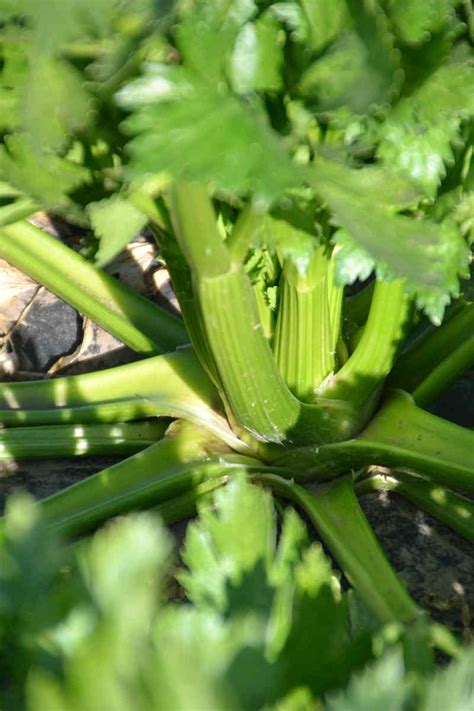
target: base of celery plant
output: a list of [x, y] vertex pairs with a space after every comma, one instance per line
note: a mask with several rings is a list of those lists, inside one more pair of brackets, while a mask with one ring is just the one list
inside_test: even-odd
[[[428, 607], [434, 618], [452, 627], [459, 627], [466, 623], [469, 607], [474, 607], [474, 594], [469, 598], [470, 591], [474, 590], [474, 585], [470, 546], [407, 504], [381, 494], [373, 494], [360, 500], [390, 560], [407, 584], [410, 592], [420, 605]], [[40, 499], [109, 465], [113, 461], [101, 459], [83, 461], [18, 463], [12, 471], [12, 464], [0, 464], [0, 477], [4, 472], [10, 476], [0, 482], [0, 495], [11, 490], [9, 484], [13, 484], [13, 488], [23, 484]], [[185, 515], [193, 515], [194, 501], [185, 495], [183, 499], [170, 502], [160, 513], [165, 516], [165, 520], [171, 522]], [[203, 490], [202, 495], [206, 496], [208, 492]], [[211, 487], [220, 484], [216, 481]]]

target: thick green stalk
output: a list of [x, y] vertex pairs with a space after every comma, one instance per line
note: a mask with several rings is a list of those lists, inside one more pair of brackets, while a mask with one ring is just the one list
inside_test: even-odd
[[42, 424], [114, 422], [160, 415], [181, 418], [196, 422], [212, 431], [232, 447], [247, 451], [247, 447], [232, 433], [225, 418], [220, 412], [221, 408], [218, 394], [191, 350], [183, 350], [172, 354], [160, 356], [102, 371], [47, 380], [0, 384], [0, 423], [9, 426], [26, 426]]
[[333, 378], [327, 380], [320, 389], [320, 394], [326, 398], [331, 398], [350, 402], [359, 416], [360, 426], [367, 422], [374, 408], [376, 398], [385, 379], [390, 372], [396, 356], [405, 336], [411, 310], [409, 300], [406, 295], [404, 280], [397, 280], [389, 282], [378, 281], [375, 287], [368, 319], [362, 336], [354, 352]]
[[417, 403], [423, 406], [429, 405], [445, 387], [459, 374], [474, 364], [474, 303], [465, 303], [450, 320], [443, 324], [424, 338], [421, 343], [400, 357], [390, 375], [389, 384], [411, 392]]
[[132, 454], [145, 448], [162, 438], [168, 423], [155, 420], [151, 422], [127, 423], [119, 423], [111, 425], [98, 424], [90, 425], [60, 425], [29, 427], [21, 427], [0, 430], [0, 461], [11, 459], [19, 460], [37, 458], [102, 455], [110, 455], [115, 456]]
[[151, 225], [163, 256], [172, 281], [174, 291], [179, 303], [182, 316], [190, 339], [201, 364], [216, 385], [218, 382], [218, 376], [206, 336], [198, 303], [193, 288], [191, 271], [173, 235], [167, 231], [159, 230]]
[[2, 228], [0, 234], [0, 256], [36, 280], [139, 353], [150, 355], [171, 350], [190, 341], [185, 329], [179, 320], [144, 297], [88, 262], [84, 258], [43, 231], [26, 222], [19, 222]]
[[197, 510], [198, 505], [207, 504], [212, 504], [214, 492], [226, 484], [230, 475], [226, 474], [225, 476], [204, 481], [200, 484], [196, 485], [193, 489], [181, 495], [157, 505], [153, 509], [161, 518], [164, 523], [168, 525], [182, 521], [195, 515]]
[[403, 391], [393, 391], [365, 429], [354, 439], [339, 443], [295, 449], [273, 459], [273, 463], [294, 469], [296, 479], [300, 481], [322, 480], [332, 478], [341, 472], [353, 470], [370, 465], [386, 466], [411, 471], [428, 477], [435, 482], [466, 491], [474, 491], [474, 432], [436, 416], [416, 406], [411, 396]]
[[[41, 513], [48, 525], [67, 536], [85, 533], [109, 518], [132, 510], [160, 506], [178, 514], [175, 506], [189, 505], [201, 494], [225, 483], [225, 479], [243, 469], [254, 475], [265, 469], [259, 461], [234, 454], [219, 453], [220, 445], [206, 433], [193, 426], [180, 425], [172, 436], [167, 436], [159, 442], [131, 457], [69, 487], [39, 502]], [[207, 487], [206, 482], [213, 482]]]
[[[39, 502], [40, 511], [48, 524], [68, 535], [79, 533], [94, 527], [106, 519], [134, 508], [155, 505], [183, 494], [212, 475], [210, 471], [194, 473], [195, 461], [208, 459], [208, 446], [212, 446], [212, 439], [203, 431], [188, 425], [177, 430], [173, 436], [166, 437], [148, 448]], [[186, 475], [176, 476], [181, 471]]]
[[280, 299], [274, 346], [275, 359], [281, 374], [290, 389], [297, 398], [303, 401], [310, 401], [314, 399], [315, 390], [335, 368], [335, 345], [331, 326], [328, 285], [329, 258], [324, 247], [320, 247], [315, 252], [305, 274], [301, 273], [294, 264], [288, 262], [284, 265], [280, 286]]
[[285, 479], [274, 475], [261, 475], [257, 480], [270, 487], [278, 494], [300, 506], [308, 516], [351, 584], [381, 623], [397, 622], [413, 623], [422, 613], [410, 597], [402, 583], [390, 565], [356, 498], [351, 477], [345, 477], [329, 485], [319, 487], [312, 492]]
[[227, 241], [227, 246], [232, 262], [237, 265], [243, 264], [253, 242], [258, 241], [258, 236], [259, 232], [264, 230], [264, 224], [265, 214], [254, 210], [249, 204], [241, 212]]
[[183, 253], [191, 269], [194, 279], [220, 276], [230, 271], [231, 261], [230, 255], [216, 227], [216, 218], [213, 207], [205, 186], [199, 183], [179, 182], [174, 184], [170, 194], [172, 219], [175, 233]]
[[402, 472], [391, 472], [386, 474], [376, 474], [360, 481], [356, 486], [356, 494], [361, 495], [375, 491], [389, 491], [397, 493], [422, 509], [461, 535], [474, 544], [474, 501], [459, 495], [439, 485], [422, 478], [413, 476]]
[[373, 296], [376, 283], [377, 282], [373, 281], [355, 294], [345, 298], [343, 306], [343, 318], [345, 326], [349, 331], [351, 336], [356, 329], [357, 330], [365, 325], [370, 311], [371, 303]]
[[262, 329], [262, 333], [270, 344], [272, 343], [275, 333], [276, 322], [275, 313], [270, 307], [264, 292], [264, 290], [261, 285], [257, 283], [252, 285], [256, 305]]
[[215, 217], [205, 187], [197, 184], [177, 183], [172, 194], [172, 207], [177, 238], [191, 268], [195, 292], [198, 298], [208, 342], [231, 409], [240, 424], [258, 438], [268, 441], [281, 441], [298, 420], [300, 406], [292, 396], [279, 374], [269, 345], [262, 332], [251, 287], [243, 267], [232, 263], [228, 252], [216, 228]]
[[[264, 236], [266, 228], [266, 214], [254, 210], [250, 205], [246, 205], [240, 214], [226, 242], [226, 246], [229, 252], [232, 263], [237, 266], [244, 264], [252, 244], [259, 244], [260, 236]], [[266, 293], [266, 288], [277, 283], [279, 270], [277, 256], [273, 255], [273, 268], [269, 274], [267, 270], [263, 279], [258, 278], [252, 285], [257, 309], [262, 327], [263, 334], [271, 344], [274, 339], [276, 321], [275, 312], [269, 305]]]
[[344, 402], [322, 399], [313, 405], [304, 405], [292, 395], [279, 373], [270, 347], [262, 331], [251, 286], [243, 267], [232, 263], [215, 225], [215, 218], [205, 187], [194, 184], [179, 183], [174, 188], [172, 204], [177, 238], [191, 268], [195, 293], [198, 299], [208, 342], [231, 412], [238, 424], [254, 437], [265, 442], [281, 442], [287, 440], [300, 443], [332, 441], [346, 438], [353, 429], [352, 412]]
[[459, 375], [471, 367], [474, 363], [474, 336], [472, 336], [442, 361], [438, 365], [413, 391], [412, 395], [416, 403], [423, 407], [430, 405], [443, 390]]

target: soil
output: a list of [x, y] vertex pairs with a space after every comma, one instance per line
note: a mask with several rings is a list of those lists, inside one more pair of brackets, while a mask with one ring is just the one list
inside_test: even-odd
[[[0, 349], [0, 368], [5, 364], [0, 379], [26, 379], [84, 372], [137, 360], [136, 354], [52, 294], [0, 260]], [[474, 568], [472, 556], [472, 546], [441, 524], [395, 495], [379, 493], [364, 497], [361, 503], [389, 558], [416, 600], [431, 612], [433, 617], [460, 631], [465, 639], [474, 639]], [[0, 463], [0, 506], [3, 507], [7, 496], [17, 489], [25, 489], [38, 498], [43, 498], [117, 461], [111, 458], [94, 458]], [[152, 241], [142, 237], [130, 245], [123, 256], [110, 265], [109, 271], [157, 301], [169, 304], [173, 297], [166, 271], [161, 267]], [[432, 411], [467, 427], [474, 427], [474, 371], [462, 376], [441, 396]], [[54, 233], [54, 227], [44, 215], [40, 220], [41, 226]], [[183, 530], [182, 525], [174, 530], [178, 538], [182, 538]], [[71, 238], [73, 247], [81, 246]]]

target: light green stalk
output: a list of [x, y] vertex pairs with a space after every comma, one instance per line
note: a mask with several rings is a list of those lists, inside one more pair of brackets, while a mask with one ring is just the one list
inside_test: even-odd
[[320, 486], [312, 492], [290, 481], [274, 475], [260, 475], [257, 480], [270, 487], [279, 495], [302, 507], [348, 579], [369, 608], [382, 623], [396, 622], [413, 623], [423, 614], [412, 600], [388, 561], [365, 516], [357, 501], [354, 491], [351, 477], [345, 477], [327, 486]]
[[0, 461], [11, 459], [18, 460], [36, 458], [101, 455], [111, 455], [116, 456], [133, 454], [151, 445], [163, 436], [167, 426], [165, 422], [155, 420], [150, 422], [84, 425], [60, 425], [10, 428], [0, 430]]
[[457, 532], [474, 544], [474, 502], [439, 485], [423, 478], [396, 471], [391, 471], [384, 474], [375, 474], [358, 482], [356, 486], [356, 494], [361, 495], [375, 491], [391, 491], [402, 496]]
[[446, 386], [459, 374], [474, 364], [474, 303], [464, 303], [452, 318], [430, 333], [415, 347], [400, 357], [390, 375], [389, 382], [392, 386], [401, 388], [411, 392], [416, 402], [422, 406], [429, 405]]
[[403, 391], [393, 391], [364, 430], [354, 439], [338, 443], [292, 450], [274, 459], [273, 463], [293, 469], [297, 480], [306, 481], [330, 479], [344, 471], [350, 471], [370, 465], [386, 466], [410, 471], [427, 476], [434, 482], [469, 492], [474, 491], [474, 431], [451, 423], [416, 406], [411, 396]]
[[144, 297], [88, 262], [83, 257], [41, 230], [26, 222], [18, 222], [4, 227], [0, 230], [0, 256], [36, 280], [82, 313], [86, 315], [136, 351], [145, 355], [150, 355], [171, 350], [190, 341], [182, 324], [179, 320]]
[[335, 345], [331, 322], [328, 282], [329, 260], [325, 247], [319, 247], [315, 252], [305, 273], [301, 273], [295, 265], [289, 262], [285, 263], [280, 284], [280, 299], [274, 346], [275, 358], [281, 374], [293, 394], [302, 401], [310, 401], [314, 399], [315, 390], [321, 383], [335, 369]]
[[48, 380], [7, 383], [0, 383], [0, 423], [9, 426], [28, 426], [42, 424], [116, 422], [158, 415], [176, 417], [196, 422], [207, 428], [236, 449], [247, 451], [248, 447], [233, 434], [223, 413], [218, 394], [192, 351], [186, 350], [96, 372]]
[[333, 378], [328, 379], [319, 389], [319, 393], [326, 398], [350, 402], [355, 412], [359, 413], [358, 421], [361, 428], [368, 420], [374, 409], [380, 388], [392, 367], [396, 356], [403, 342], [409, 322], [411, 310], [410, 302], [405, 293], [405, 284], [403, 279], [389, 282], [378, 281], [375, 287], [368, 319], [361, 338], [355, 350], [346, 362]]
[[230, 407], [238, 422], [255, 437], [268, 441], [281, 441], [298, 420], [300, 407], [285, 385], [278, 371], [269, 345], [263, 334], [251, 286], [242, 266], [232, 263], [230, 255], [217, 230], [215, 216], [204, 186], [194, 183], [177, 183], [172, 193], [172, 209], [176, 235], [192, 271], [194, 288], [198, 298], [207, 339]]

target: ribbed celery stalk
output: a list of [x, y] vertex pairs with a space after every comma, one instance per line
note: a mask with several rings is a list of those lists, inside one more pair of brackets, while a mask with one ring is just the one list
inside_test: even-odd
[[430, 404], [443, 389], [460, 373], [474, 364], [474, 303], [464, 303], [452, 318], [430, 333], [415, 347], [400, 357], [392, 371], [388, 381], [392, 386], [401, 388], [411, 392], [416, 402], [423, 406]]
[[39, 502], [39, 506], [46, 522], [68, 534], [80, 532], [94, 526], [109, 517], [130, 509], [153, 505], [182, 494], [210, 476], [197, 475], [193, 480], [193, 468], [184, 482], [174, 476], [183, 465], [208, 459], [208, 446], [212, 446], [213, 441], [209, 434], [192, 426], [186, 425], [175, 430], [174, 436], [166, 437], [150, 447]]
[[395, 280], [390, 282], [378, 281], [375, 287], [368, 319], [362, 336], [354, 352], [333, 378], [327, 379], [319, 390], [320, 394], [326, 398], [331, 398], [350, 402], [355, 412], [359, 413], [359, 426], [362, 427], [368, 420], [374, 409], [376, 397], [382, 384], [392, 368], [397, 353], [404, 339], [410, 319], [411, 307], [410, 302], [405, 293], [405, 280]]
[[204, 185], [179, 183], [174, 186], [171, 203], [176, 236], [191, 269], [195, 293], [198, 298], [207, 338], [231, 412], [238, 424], [255, 438], [265, 442], [281, 442], [286, 441], [303, 444], [315, 442], [337, 441], [347, 438], [354, 429], [354, 412], [352, 406], [340, 400], [320, 398], [310, 405], [302, 403], [292, 395], [279, 372], [270, 347], [262, 331], [251, 286], [243, 267], [234, 263], [216, 228], [215, 215]]
[[152, 225], [153, 231], [160, 247], [161, 253], [165, 260], [168, 271], [170, 275], [174, 291], [179, 303], [182, 316], [190, 339], [201, 364], [215, 384], [219, 382], [215, 364], [207, 340], [198, 303], [194, 293], [191, 271], [174, 237], [167, 231], [159, 230]]
[[150, 355], [171, 350], [190, 341], [183, 324], [179, 320], [144, 297], [88, 262], [84, 258], [43, 231], [26, 222], [19, 222], [0, 228], [0, 256], [36, 280], [139, 353]]
[[365, 516], [356, 498], [351, 477], [345, 477], [329, 485], [319, 487], [312, 492], [292, 482], [277, 476], [263, 474], [257, 479], [281, 496], [302, 507], [348, 579], [351, 584], [381, 623], [397, 622], [412, 623], [423, 614], [410, 597], [405, 588], [388, 561]]
[[177, 183], [172, 194], [172, 210], [177, 238], [191, 268], [195, 291], [198, 297], [207, 338], [230, 406], [239, 423], [256, 437], [268, 441], [281, 441], [297, 422], [300, 410], [298, 402], [293, 398], [279, 374], [269, 345], [262, 332], [250, 283], [242, 267], [231, 262], [230, 255], [216, 228], [214, 212], [204, 186], [193, 183]]
[[344, 471], [349, 471], [369, 465], [385, 466], [408, 470], [429, 477], [432, 481], [469, 492], [474, 491], [474, 431], [451, 423], [416, 406], [411, 396], [403, 391], [393, 391], [364, 430], [355, 439], [333, 444], [289, 450], [284, 455], [273, 457], [273, 463], [293, 469], [297, 481], [306, 481], [330, 479]]
[[221, 452], [221, 445], [200, 428], [181, 423], [173, 433], [150, 447], [39, 502], [41, 512], [47, 524], [65, 535], [73, 535], [86, 532], [112, 516], [136, 509], [167, 504], [171, 507], [178, 497], [185, 497], [188, 501], [203, 491], [203, 483], [216, 479], [216, 485], [224, 484], [223, 477], [228, 477], [243, 469], [256, 475], [264, 469], [260, 462], [243, 456]]
[[[238, 266], [244, 263], [252, 243], [259, 243], [259, 235], [264, 234], [266, 214], [255, 210], [250, 205], [246, 205], [239, 216], [226, 243], [232, 263]], [[270, 263], [271, 269], [271, 275], [265, 274], [262, 280], [252, 283], [256, 305], [262, 326], [263, 334], [271, 342], [273, 338], [275, 329], [275, 313], [269, 305], [265, 292], [266, 286], [275, 285], [278, 279], [277, 259], [275, 255]]]
[[177, 417], [194, 421], [214, 432], [233, 447], [247, 450], [246, 446], [234, 435], [221, 411], [219, 396], [193, 352], [184, 350], [172, 354], [160, 356], [102, 371], [47, 380], [0, 384], [0, 422], [9, 426], [25, 426], [41, 424], [113, 422], [159, 415]]
[[367, 320], [370, 310], [371, 303], [376, 283], [375, 279], [355, 294], [344, 299], [343, 310], [344, 321], [350, 330], [358, 329], [364, 325]]
[[341, 328], [342, 322], [342, 314], [344, 298], [344, 287], [337, 285], [335, 275], [335, 251], [334, 249], [328, 265], [327, 280], [327, 290], [328, 294], [331, 336], [331, 353], [334, 355], [342, 338]]
[[335, 367], [335, 345], [331, 326], [328, 283], [329, 258], [325, 247], [319, 247], [311, 259], [306, 272], [302, 273], [294, 264], [288, 262], [284, 265], [280, 286], [280, 298], [274, 346], [275, 359], [281, 374], [293, 394], [302, 401], [312, 401], [316, 389]]
[[460, 534], [469, 541], [474, 543], [474, 501], [453, 492], [439, 485], [422, 478], [395, 471], [388, 474], [376, 474], [357, 483], [356, 488], [356, 494], [361, 495], [375, 491], [390, 491], [402, 496]]
[[0, 429], [0, 461], [11, 459], [19, 460], [36, 458], [105, 455], [115, 456], [133, 454], [151, 445], [162, 438], [167, 427], [167, 422], [155, 420], [151, 422], [127, 423], [118, 423], [111, 425], [98, 424], [90, 425], [57, 425]]

